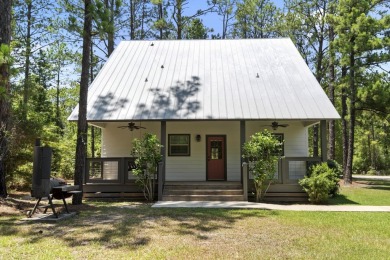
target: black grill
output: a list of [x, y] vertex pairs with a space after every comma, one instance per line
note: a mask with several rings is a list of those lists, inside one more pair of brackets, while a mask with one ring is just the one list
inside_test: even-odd
[[[78, 185], [67, 185], [66, 181], [62, 179], [54, 177], [50, 177], [51, 173], [51, 165], [52, 149], [49, 147], [41, 147], [39, 139], [37, 141], [34, 150], [33, 172], [32, 181], [32, 185], [31, 196], [38, 199], [33, 209], [29, 214], [28, 217], [31, 217], [35, 212], [38, 207], [42, 207], [45, 208], [44, 213], [46, 213], [48, 208], [52, 209], [54, 215], [58, 218], [58, 215], [55, 210], [52, 200], [55, 199], [61, 200], [63, 201], [66, 212], [69, 213], [65, 199], [70, 197], [76, 193], [81, 193], [81, 191], [78, 191], [79, 187]], [[43, 198], [48, 198], [49, 204], [45, 206], [39, 206], [39, 204]]]

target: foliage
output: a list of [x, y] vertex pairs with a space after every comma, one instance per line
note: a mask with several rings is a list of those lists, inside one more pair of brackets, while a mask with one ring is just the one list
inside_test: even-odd
[[277, 17], [279, 10], [272, 1], [268, 0], [244, 0], [240, 3], [237, 3], [236, 18], [236, 22], [234, 25], [234, 30], [233, 35], [238, 38], [268, 38], [277, 37], [279, 34], [276, 29]]
[[267, 130], [262, 131], [264, 132], [259, 132], [251, 136], [250, 140], [244, 143], [243, 148], [243, 158], [247, 159], [249, 163], [249, 171], [252, 175], [255, 186], [256, 192], [256, 201], [258, 202], [263, 199], [263, 198], [266, 193], [269, 186], [274, 178], [274, 176], [276, 169], [276, 163], [279, 157], [278, 155], [281, 148], [281, 143]]
[[158, 163], [162, 160], [161, 149], [161, 145], [156, 135], [148, 133], [146, 133], [142, 139], [137, 139], [137, 138], [133, 140], [133, 149], [132, 153], [136, 158], [135, 162], [136, 166], [136, 170], [133, 170], [133, 174], [137, 177], [136, 182], [143, 190], [145, 198], [149, 201], [153, 201], [154, 199], [155, 183], [157, 171]]
[[[345, 101], [342, 111], [344, 121], [348, 120], [348, 136], [344, 130], [343, 138], [348, 141], [347, 149], [344, 148], [344, 180], [347, 184], [352, 182], [352, 174], [356, 139], [356, 130], [358, 123], [359, 112], [363, 110], [359, 98], [360, 89], [371, 88], [376, 88], [376, 76], [377, 72], [383, 70], [382, 66], [389, 62], [390, 58], [388, 49], [390, 45], [388, 31], [390, 27], [390, 15], [382, 10], [388, 8], [388, 1], [377, 1], [363, 0], [359, 1], [349, 0], [340, 0], [337, 6], [335, 15], [330, 16], [330, 20], [333, 25], [337, 36], [334, 42], [335, 50], [338, 52], [340, 65], [344, 68], [344, 72], [341, 77], [340, 81], [345, 94], [348, 99], [348, 118], [346, 115], [347, 106]], [[376, 111], [371, 106], [367, 111]]]
[[333, 160], [327, 160], [327, 165], [330, 169], [334, 170], [337, 176], [343, 175], [342, 174], [342, 167], [337, 161]]
[[[290, 37], [326, 92], [333, 86], [335, 107], [341, 108], [340, 96], [352, 101], [347, 105], [355, 110], [354, 115], [346, 110], [345, 126], [336, 121], [336, 159], [340, 162], [348, 153], [348, 149], [341, 149], [342, 138], [355, 137], [350, 143], [355, 150], [351, 151], [354, 173], [390, 174], [390, 113], [388, 105], [390, 101], [388, 64], [390, 59], [389, 50], [389, 1], [315, 0], [285, 0], [282, 11], [270, 0], [209, 0], [202, 10], [193, 10], [193, 1], [183, 0], [156, 0], [146, 1], [136, 0], [94, 1], [89, 11], [93, 14], [91, 73], [90, 81], [97, 73], [119, 40], [144, 39], [202, 38], [211, 31], [214, 24], [205, 23], [211, 15], [218, 15], [222, 24], [222, 38]], [[15, 187], [22, 177], [31, 175], [31, 162], [34, 139], [39, 137], [54, 149], [53, 162], [53, 174], [68, 178], [74, 166], [75, 128], [73, 123], [66, 123], [66, 118], [77, 103], [81, 60], [80, 54], [83, 32], [83, 0], [61, 0], [57, 1], [37, 0], [33, 1], [14, 1], [12, 8], [12, 49], [6, 45], [0, 45], [0, 63], [12, 63], [10, 70], [10, 92], [0, 84], [0, 97], [6, 96], [12, 106], [10, 113], [13, 137], [9, 141], [9, 157], [7, 161], [7, 181]], [[342, 135], [343, 127], [351, 126], [354, 120], [357, 128], [351, 130], [349, 135]], [[328, 70], [332, 59], [335, 69], [333, 78]], [[332, 28], [334, 35], [329, 36]]]
[[[214, 0], [216, 5], [216, 8], [218, 15], [222, 17], [222, 33], [221, 38], [224, 39], [227, 37], [229, 26], [230, 28], [235, 17], [235, 11], [237, 3], [237, 0]], [[213, 35], [212, 37], [218, 37], [214, 35]]]
[[205, 27], [200, 19], [196, 18], [197, 19], [193, 19], [187, 29], [187, 39], [206, 39], [207, 37], [207, 28]]
[[313, 166], [310, 170], [310, 175], [299, 181], [299, 183], [303, 188], [309, 197], [309, 201], [316, 204], [323, 203], [327, 202], [329, 195], [333, 195], [337, 194], [338, 190], [338, 186], [339, 178], [335, 170], [329, 167], [327, 163], [323, 163]]

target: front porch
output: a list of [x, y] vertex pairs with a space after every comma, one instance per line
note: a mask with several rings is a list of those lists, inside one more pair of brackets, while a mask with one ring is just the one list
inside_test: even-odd
[[[160, 163], [156, 179], [155, 198], [159, 201], [176, 201], [180, 200], [189, 201], [244, 201], [253, 200], [254, 187], [244, 162], [240, 181], [166, 181], [164, 163]], [[117, 157], [113, 158], [88, 158], [86, 162], [86, 167], [83, 184], [84, 198], [121, 198], [143, 200], [143, 193], [139, 186], [135, 183], [135, 177], [131, 172], [134, 167], [134, 162], [135, 158], [127, 157]], [[313, 163], [321, 161], [321, 158], [307, 157], [282, 157], [278, 163], [278, 170], [275, 176], [275, 180], [269, 189], [265, 199], [267, 201], [300, 201], [308, 199], [298, 183], [298, 180], [304, 177], [309, 166]]]

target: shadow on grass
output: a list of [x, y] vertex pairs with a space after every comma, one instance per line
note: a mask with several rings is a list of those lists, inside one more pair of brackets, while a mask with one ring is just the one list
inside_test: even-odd
[[360, 205], [360, 204], [347, 198], [346, 196], [342, 194], [339, 194], [334, 197], [329, 199], [327, 204], [332, 205]]
[[390, 182], [386, 181], [367, 181], [363, 183], [368, 186], [366, 186], [363, 188], [370, 189], [381, 190], [390, 191]]
[[362, 188], [367, 189], [381, 190], [390, 191], [390, 182], [385, 180], [374, 180], [360, 179], [358, 178], [354, 181], [357, 183], [363, 185]]
[[14, 218], [0, 218], [0, 235], [3, 236], [9, 236], [17, 234], [20, 231], [16, 228], [15, 223], [18, 219]]
[[91, 204], [81, 206], [82, 210], [76, 217], [53, 224], [29, 223], [25, 223], [16, 226], [15, 221], [9, 221], [1, 225], [0, 230], [5, 231], [9, 230], [9, 234], [20, 236], [24, 237], [29, 243], [37, 243], [44, 239], [48, 239], [53, 241], [61, 240], [70, 247], [82, 247], [91, 244], [98, 244], [107, 248], [119, 248], [123, 247], [130, 248], [134, 250], [139, 247], [148, 246], [155, 237], [176, 235], [179, 236], [190, 236], [197, 239], [204, 240], [209, 239], [212, 232], [219, 230], [229, 229], [233, 226], [235, 222], [248, 218], [256, 217], [257, 218], [267, 217], [278, 213], [273, 211], [255, 210], [240, 210], [192, 208], [179, 208], [175, 209], [161, 208], [151, 208], [151, 206], [146, 204], [138, 204], [133, 207], [126, 207], [111, 203], [105, 203], [95, 204]]

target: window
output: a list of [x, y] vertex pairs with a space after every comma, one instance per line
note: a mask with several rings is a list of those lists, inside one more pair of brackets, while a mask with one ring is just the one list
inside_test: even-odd
[[275, 139], [276, 139], [281, 143], [280, 152], [278, 155], [280, 156], [284, 156], [284, 134], [278, 133], [274, 133], [271, 135], [273, 135]]
[[222, 159], [222, 141], [216, 140], [212, 140], [210, 144], [211, 148], [211, 160], [215, 160]]
[[188, 134], [169, 134], [168, 137], [168, 156], [190, 156], [190, 135]]

